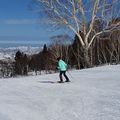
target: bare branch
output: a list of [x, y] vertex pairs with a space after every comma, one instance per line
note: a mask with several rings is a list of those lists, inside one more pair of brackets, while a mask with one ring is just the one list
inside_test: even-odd
[[[99, 35], [103, 33], [105, 33], [113, 31], [117, 29], [120, 29], [120, 22], [116, 23], [118, 24], [114, 24], [116, 25], [110, 29], [107, 29], [99, 32], [94, 35], [88, 45], [88, 49], [89, 48], [95, 38]], [[118, 26], [119, 26], [119, 27], [118, 28]]]
[[97, 1], [95, 2], [93, 11], [92, 15], [92, 19], [90, 24], [90, 28], [87, 34], [86, 35], [85, 40], [86, 46], [88, 43], [88, 38], [93, 28], [94, 23], [97, 11], [98, 10], [99, 0], [95, 0]]

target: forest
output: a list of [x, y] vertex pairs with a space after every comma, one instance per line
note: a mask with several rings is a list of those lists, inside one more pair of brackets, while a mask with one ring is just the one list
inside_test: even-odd
[[[54, 40], [48, 45], [46, 44], [44, 45], [42, 50], [37, 54], [28, 55], [20, 51], [17, 51], [15, 55], [14, 61], [11, 60], [7, 61], [0, 61], [0, 77], [13, 77], [19, 75], [29, 75], [30, 72], [35, 72], [36, 75], [39, 74], [44, 71], [44, 73], [48, 73], [57, 72], [56, 65], [57, 67], [57, 62], [56, 58], [60, 56], [68, 65], [68, 69], [83, 69], [98, 66], [108, 64], [119, 64], [120, 62], [120, 30], [118, 29], [113, 29], [115, 30], [105, 33], [102, 34], [98, 37], [96, 37], [90, 48], [88, 52], [89, 60], [89, 66], [87, 65], [86, 64], [84, 56], [84, 52], [79, 41], [79, 39], [77, 35], [75, 34], [73, 39], [72, 42], [66, 42], [70, 40], [65, 39], [67, 38], [66, 37], [62, 40], [58, 39], [62, 36], [56, 36], [56, 39], [52, 38]], [[102, 27], [103, 21], [99, 21], [99, 20], [94, 23], [94, 29], [98, 30], [103, 28]], [[112, 21], [108, 24], [117, 24], [119, 21], [120, 23], [120, 18], [117, 18]], [[80, 36], [82, 36], [83, 41], [84, 39], [84, 33], [81, 31], [79, 31]], [[92, 31], [90, 36], [92, 36]], [[88, 38], [91, 39], [91, 37]]]

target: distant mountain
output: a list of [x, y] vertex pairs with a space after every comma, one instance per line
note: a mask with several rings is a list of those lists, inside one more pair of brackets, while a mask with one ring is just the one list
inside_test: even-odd
[[20, 51], [30, 55], [33, 54], [39, 53], [42, 49], [42, 47], [32, 47], [28, 46], [30, 47], [22, 46], [18, 46], [20, 47], [14, 47], [4, 48], [0, 48], [0, 60], [7, 59], [5, 58], [14, 59], [15, 55], [18, 50], [20, 50]]

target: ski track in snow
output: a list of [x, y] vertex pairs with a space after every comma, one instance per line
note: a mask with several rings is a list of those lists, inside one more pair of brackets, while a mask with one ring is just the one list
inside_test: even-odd
[[[0, 79], [0, 120], [120, 120], [120, 65], [114, 65], [112, 66], [106, 66], [93, 68], [89, 69], [69, 71], [70, 74], [67, 73], [70, 78], [72, 82], [68, 83], [62, 83], [60, 84], [56, 82], [59, 80], [58, 72], [57, 74], [24, 77], [18, 78]], [[70, 73], [73, 77], [71, 79]]]

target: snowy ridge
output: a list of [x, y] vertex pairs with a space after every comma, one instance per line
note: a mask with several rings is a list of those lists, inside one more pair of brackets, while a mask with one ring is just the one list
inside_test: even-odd
[[14, 59], [15, 53], [19, 50], [24, 53], [30, 55], [38, 53], [42, 50], [42, 47], [38, 47], [24, 46], [20, 46], [18, 47], [14, 47], [4, 48], [0, 48], [0, 60], [6, 59], [10, 58], [8, 59]]
[[120, 65], [110, 65], [108, 66], [99, 67], [82, 70], [76, 70], [67, 72], [69, 77], [72, 82], [60, 84], [56, 82], [59, 80], [58, 73], [54, 74], [50, 74], [38, 76], [33, 76], [17, 78], [0, 79], [0, 120], [120, 120], [120, 69]]

